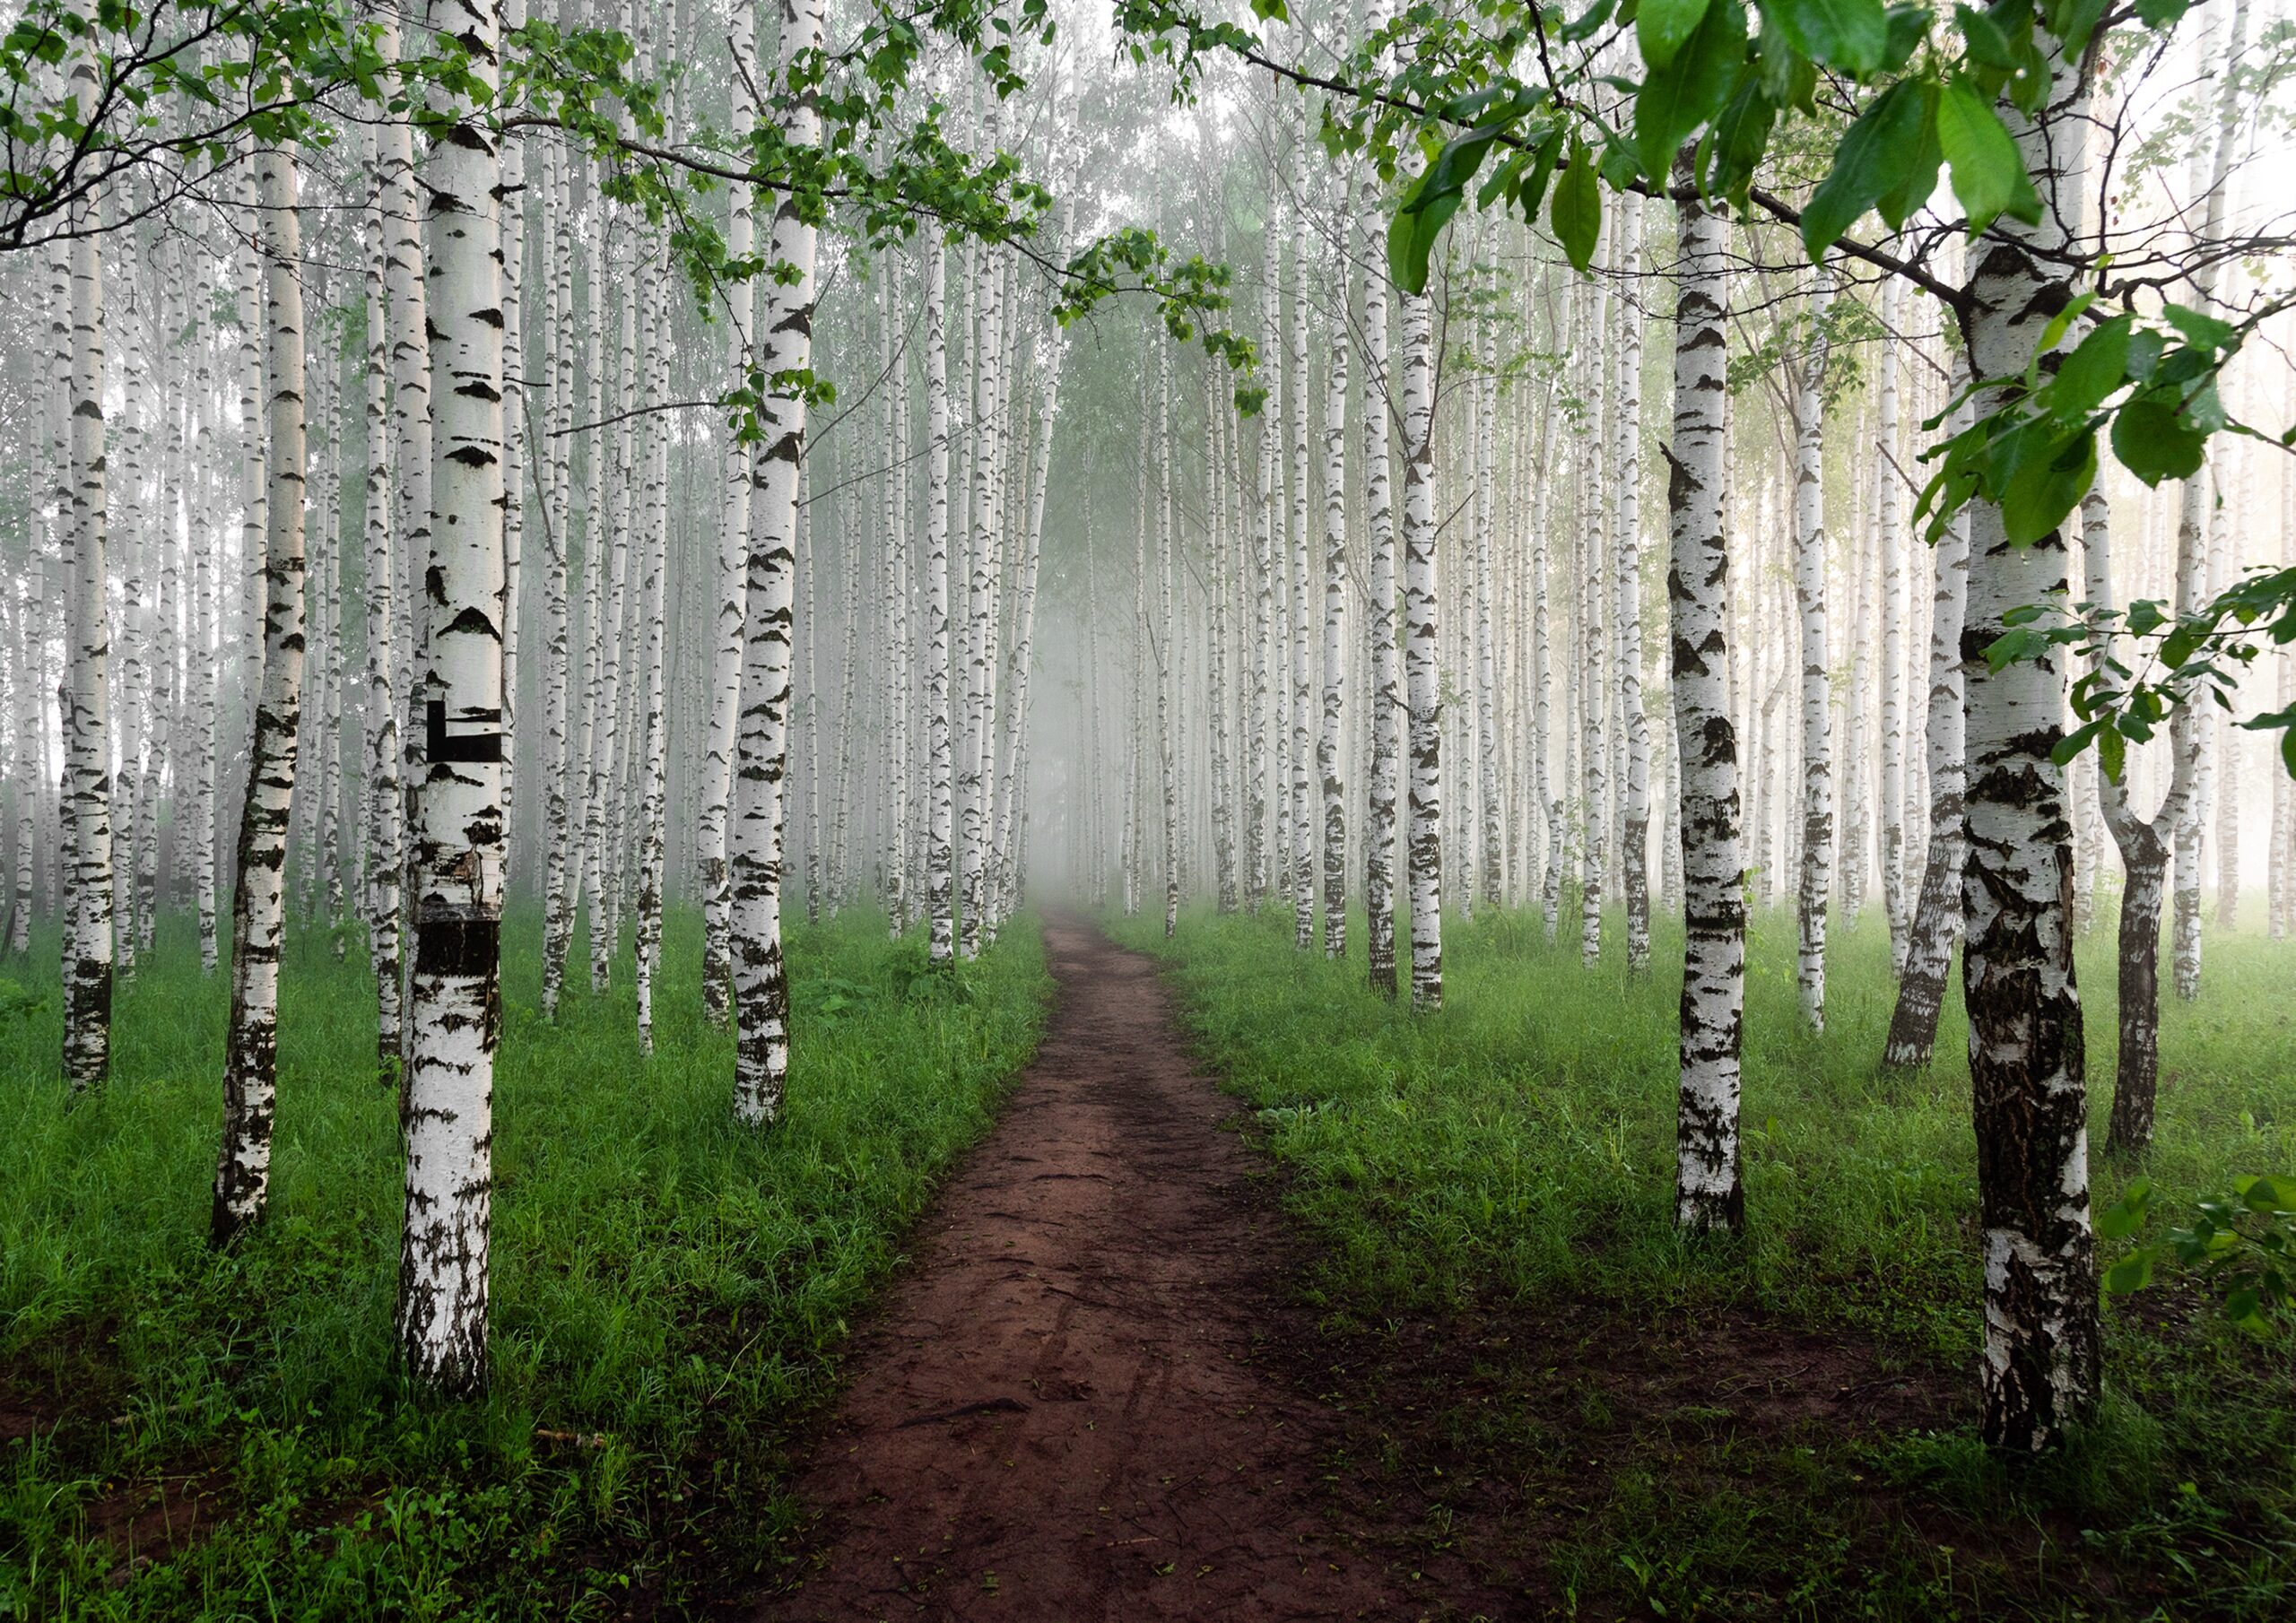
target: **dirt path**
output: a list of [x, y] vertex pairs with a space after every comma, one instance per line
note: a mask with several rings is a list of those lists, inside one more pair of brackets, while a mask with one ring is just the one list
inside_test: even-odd
[[1265, 1195], [1248, 1188], [1249, 1153], [1218, 1124], [1233, 1106], [1190, 1069], [1152, 963], [1074, 921], [1051, 921], [1046, 934], [1060, 996], [1043, 1044], [998, 1126], [957, 1175], [919, 1234], [915, 1263], [855, 1351], [856, 1377], [796, 1493], [822, 1514], [816, 1567], [757, 1615], [778, 1619], [975, 1619], [1079, 1623], [1089, 1619], [1417, 1618], [1424, 1608], [1409, 1578], [1334, 1529], [1315, 1488], [1318, 1447], [1334, 1434], [1332, 1419], [1254, 1361], [1262, 1337], [1301, 1329], [1280, 1294], [1287, 1243]]

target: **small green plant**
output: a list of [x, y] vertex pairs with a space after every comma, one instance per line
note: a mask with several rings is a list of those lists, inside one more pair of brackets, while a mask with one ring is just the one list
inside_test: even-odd
[[[2287, 1312], [2296, 1302], [2296, 1177], [2242, 1175], [2232, 1179], [2231, 1193], [2201, 1199], [2192, 1225], [2169, 1229], [2158, 1242], [2135, 1247], [2106, 1271], [2103, 1283], [2108, 1294], [2128, 1294], [2152, 1285], [2169, 1264], [2196, 1270], [2221, 1297], [2228, 1317], [2243, 1329], [2260, 1335], [2270, 1328], [2269, 1314]], [[2097, 1220], [2098, 1234], [2108, 1240], [2134, 1238], [2161, 1198], [2151, 1179], [2139, 1177]]]
[[0, 977], [0, 1031], [36, 1014], [47, 1006], [47, 998], [13, 980]]

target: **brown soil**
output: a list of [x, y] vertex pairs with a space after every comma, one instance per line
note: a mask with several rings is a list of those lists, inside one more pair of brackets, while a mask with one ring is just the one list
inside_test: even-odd
[[822, 1515], [808, 1568], [755, 1615], [778, 1619], [974, 1619], [1080, 1623], [1086, 1619], [1415, 1618], [1451, 1607], [1500, 1613], [1465, 1574], [1388, 1559], [1399, 1529], [1337, 1525], [1321, 1462], [1343, 1449], [1339, 1419], [1278, 1373], [1276, 1350], [1314, 1333], [1283, 1292], [1292, 1243], [1270, 1201], [1249, 1187], [1255, 1159], [1221, 1124], [1231, 1107], [1188, 1063], [1152, 966], [1076, 922], [1053, 919], [1046, 936], [1061, 996], [1036, 1061], [1022, 1075], [1002, 1122], [956, 1176], [920, 1232], [915, 1261], [854, 1351], [855, 1379], [795, 1491]]

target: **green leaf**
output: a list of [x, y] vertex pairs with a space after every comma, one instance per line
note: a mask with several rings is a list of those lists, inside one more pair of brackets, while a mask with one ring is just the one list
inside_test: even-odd
[[2105, 11], [2105, 0], [2049, 0], [2044, 8], [2044, 25], [2059, 39], [2066, 60], [2076, 61], [2083, 56], [2090, 39]]
[[1966, 4], [1955, 5], [1955, 18], [1971, 60], [2005, 73], [2013, 73], [2019, 65], [2016, 51], [1998, 22], [1988, 13]]
[[[2106, 724], [2101, 719], [2089, 722], [2061, 738], [2051, 751], [2051, 759], [2057, 765], [2063, 766], [2071, 762], [2097, 738]], [[2099, 1233], [2104, 1233], [2102, 1217], [2099, 1220]]]
[[1424, 291], [1432, 246], [1441, 229], [1464, 202], [1465, 189], [1501, 130], [1496, 126], [1468, 132], [1448, 142], [1402, 200], [1388, 233], [1389, 273], [1406, 291], [1415, 294]]
[[1606, 135], [1601, 156], [1596, 166], [1598, 177], [1614, 191], [1623, 191], [1632, 186], [1640, 177], [1640, 166], [1634, 151], [1612, 132]]
[[2123, 315], [2099, 325], [2062, 361], [2049, 389], [2051, 411], [2062, 421], [2087, 415], [2124, 382], [2134, 317]]
[[2128, 1294], [2145, 1288], [2152, 1282], [2154, 1275], [2154, 1259], [2149, 1248], [2134, 1252], [2115, 1263], [2105, 1274], [2103, 1282], [2105, 1292], [2116, 1295]]
[[1981, 232], [2004, 213], [2031, 225], [2040, 219], [2040, 203], [2014, 142], [1995, 111], [1966, 82], [1955, 81], [1944, 84], [1936, 112], [1937, 138], [1944, 159], [1951, 169], [1954, 194], [1966, 212], [1970, 232]]
[[1900, 3], [1890, 6], [1886, 13], [1887, 39], [1882, 68], [1885, 73], [1895, 74], [1900, 71], [1926, 37], [1932, 13], [1926, 5]]
[[1559, 37], [1564, 43], [1578, 43], [1588, 39], [1600, 30], [1609, 18], [1613, 8], [1613, 0], [1594, 0], [1586, 12], [1559, 30]]
[[2222, 350], [2232, 344], [2235, 330], [2231, 324], [2177, 303], [2168, 303], [2161, 311], [2164, 320], [2196, 345], [2211, 350]]
[[1805, 56], [1861, 79], [1881, 67], [1888, 49], [1890, 23], [1880, 0], [1772, 0], [1777, 22], [1790, 42]]
[[1599, 236], [1602, 207], [1599, 184], [1586, 147], [1575, 146], [1569, 162], [1554, 186], [1549, 223], [1570, 264], [1582, 273], [1588, 269]]
[[2248, 1210], [2257, 1212], [2296, 1211], [2296, 1177], [2260, 1176], [2237, 1177], [2234, 1181], [2235, 1189]]
[[1644, 62], [1653, 71], [1665, 67], [1692, 37], [1708, 9], [1709, 0], [1642, 0], [1634, 17], [1638, 44]]
[[1776, 108], [1765, 92], [1761, 74], [1746, 74], [1735, 95], [1715, 122], [1711, 169], [1706, 181], [1707, 191], [1744, 209], [1752, 185], [1776, 117]]
[[1935, 114], [1938, 91], [1935, 82], [1917, 82], [1922, 102], [1918, 135], [1914, 149], [1906, 161], [1904, 174], [1899, 182], [1883, 194], [1874, 206], [1892, 232], [1901, 228], [1907, 220], [1928, 203], [1935, 193], [1943, 160], [1936, 132]]
[[2136, 0], [2135, 9], [2138, 17], [2149, 29], [2163, 30], [2172, 26], [2189, 10], [2193, 0]]
[[2164, 479], [2188, 479], [2203, 464], [2205, 438], [2181, 421], [2173, 404], [2147, 395], [2125, 403], [2115, 416], [2111, 438], [2113, 449], [2120, 463], [2149, 487], [2157, 487]]
[[2005, 669], [2011, 664], [2036, 657], [2051, 645], [2045, 634], [2028, 629], [2009, 630], [1990, 643], [1984, 651], [1990, 670], [1996, 673]]
[[1925, 107], [1919, 88], [1904, 81], [1883, 92], [1850, 127], [1836, 152], [1833, 165], [1804, 209], [1800, 227], [1805, 251], [1815, 261], [1885, 193], [1903, 181], [1905, 168], [1918, 149]]
[[2161, 663], [2173, 672], [2181, 670], [2199, 647], [2205, 638], [2205, 627], [2197, 621], [2188, 620], [2180, 623], [2162, 639], [2160, 653]]
[[2096, 1221], [2096, 1232], [2100, 1237], [2116, 1240], [2128, 1238], [2137, 1232], [2154, 1199], [2153, 1185], [2149, 1178], [2140, 1176], [2131, 1182], [2118, 1201], [2099, 1213]]
[[1701, 126], [1718, 114], [1728, 100], [1746, 56], [1747, 42], [1743, 11], [1737, 0], [1711, 0], [1695, 32], [1664, 69], [1652, 71], [1635, 99], [1634, 143], [1644, 173], [1657, 185], [1665, 184], [1678, 151]]
[[2013, 546], [2029, 545], [2055, 532], [2093, 484], [2097, 470], [2094, 435], [2085, 428], [2054, 447], [2054, 454], [2045, 460], [2037, 458], [2015, 471], [2002, 493], [2001, 508], [2007, 538]]
[[2152, 381], [2166, 344], [2165, 335], [2152, 328], [2144, 328], [2132, 333], [2126, 370], [2128, 378], [2141, 383]]
[[1418, 207], [1399, 209], [1389, 227], [1387, 241], [1389, 273], [1400, 288], [1414, 295], [1424, 291], [1432, 245], [1440, 230], [1464, 201], [1463, 195], [1456, 192], [1426, 200]]
[[1515, 190], [1515, 202], [1526, 221], [1535, 221], [1563, 147], [1564, 135], [1562, 127], [1557, 124], [1535, 149], [1533, 161]]
[[2100, 768], [2109, 781], [2118, 784], [2121, 782], [2126, 753], [2126, 741], [2123, 733], [2118, 728], [2102, 730], [2098, 735], [2097, 743]]
[[2073, 325], [2095, 301], [2097, 293], [2091, 291], [2080, 295], [2070, 300], [2048, 322], [2037, 344], [2036, 360], [2057, 348], [2062, 342]]

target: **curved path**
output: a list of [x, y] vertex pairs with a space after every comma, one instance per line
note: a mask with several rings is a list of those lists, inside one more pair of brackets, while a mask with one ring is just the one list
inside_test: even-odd
[[796, 1493], [822, 1514], [812, 1566], [756, 1615], [773, 1619], [975, 1619], [1084, 1623], [1091, 1619], [1414, 1618], [1409, 1580], [1334, 1528], [1315, 1486], [1320, 1452], [1338, 1435], [1329, 1416], [1255, 1361], [1261, 1338], [1304, 1328], [1280, 1295], [1288, 1245], [1272, 1204], [1250, 1190], [1251, 1156], [1220, 1124], [1233, 1106], [1190, 1069], [1151, 960], [1117, 948], [1085, 924], [1054, 918], [1046, 937], [1060, 994], [1043, 1043], [996, 1128], [963, 1165], [919, 1231], [915, 1259], [853, 1352], [854, 1379]]

